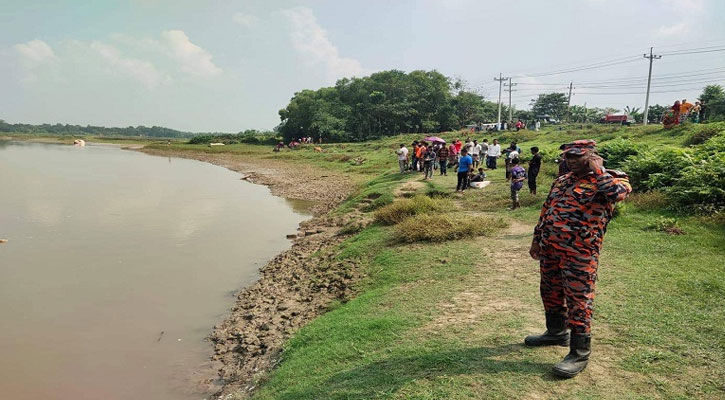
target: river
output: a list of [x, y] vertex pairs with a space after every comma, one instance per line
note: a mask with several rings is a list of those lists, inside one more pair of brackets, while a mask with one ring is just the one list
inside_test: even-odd
[[212, 350], [205, 338], [214, 324], [221, 321], [234, 301], [233, 293], [258, 278], [258, 268], [291, 245], [284, 235], [295, 231], [300, 222], [307, 218], [306, 205], [272, 196], [267, 188], [240, 180], [240, 175], [216, 166], [192, 160], [158, 157], [101, 145], [78, 147], [49, 144], [0, 141], [0, 239], [7, 239], [0, 250], [0, 399], [200, 399], [206, 397], [195, 384]]

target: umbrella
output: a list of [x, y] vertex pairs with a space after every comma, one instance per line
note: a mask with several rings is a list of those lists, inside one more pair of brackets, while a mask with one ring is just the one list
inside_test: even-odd
[[447, 142], [443, 139], [438, 137], [432, 136], [428, 137], [427, 136], [424, 140], [428, 142], [436, 142], [445, 143]]

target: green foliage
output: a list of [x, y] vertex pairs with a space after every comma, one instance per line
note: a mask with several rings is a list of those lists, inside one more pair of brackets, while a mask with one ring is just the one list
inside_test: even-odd
[[629, 174], [631, 184], [635, 191], [646, 191], [665, 188], [671, 186], [680, 179], [683, 170], [690, 165], [692, 165], [692, 155], [686, 150], [669, 148], [645, 151], [634, 157], [629, 157], [622, 165], [622, 169]]
[[686, 139], [684, 143], [686, 145], [696, 145], [701, 144], [705, 142], [711, 138], [725, 133], [725, 123], [714, 123], [712, 124], [703, 124], [698, 126]]
[[373, 211], [393, 203], [394, 197], [392, 193], [385, 193], [373, 199], [371, 203], [364, 209], [367, 212]]
[[620, 169], [624, 161], [630, 156], [637, 156], [643, 149], [641, 145], [638, 145], [626, 139], [614, 139], [598, 147], [598, 152], [605, 161], [605, 168]]
[[721, 85], [708, 85], [703, 89], [703, 93], [699, 97], [699, 99], [705, 106], [704, 120], [713, 122], [718, 121], [725, 121], [725, 91]]
[[678, 219], [670, 217], [661, 216], [656, 220], [650, 224], [645, 227], [647, 229], [665, 233], [674, 234], [684, 234], [684, 232], [680, 227]]
[[661, 121], [664, 114], [668, 107], [662, 106], [658, 104], [656, 105], [649, 106], [649, 109], [647, 117], [649, 123], [657, 123]]
[[394, 226], [393, 236], [394, 240], [405, 243], [422, 242], [438, 242], [457, 239], [479, 236], [492, 233], [508, 225], [502, 218], [495, 218], [480, 216], [472, 216], [463, 214], [439, 213], [418, 216], [407, 219]]
[[537, 118], [546, 115], [559, 119], [565, 116], [567, 109], [567, 96], [563, 93], [549, 93], [547, 94], [540, 94], [533, 104], [532, 111]]
[[248, 130], [241, 133], [235, 134], [215, 134], [199, 135], [194, 137], [189, 140], [189, 144], [208, 144], [214, 142], [218, 142], [226, 144], [226, 145], [243, 143], [250, 144], [260, 144], [273, 145], [279, 142], [279, 139], [274, 132], [259, 132], [255, 130]]
[[449, 200], [438, 198], [432, 198], [420, 195], [409, 199], [402, 199], [394, 202], [378, 210], [375, 214], [375, 220], [384, 224], [389, 225], [397, 224], [412, 216], [434, 213], [448, 210], [452, 208], [452, 204]]
[[151, 127], [139, 126], [135, 127], [131, 126], [124, 128], [116, 127], [86, 126], [63, 124], [42, 124], [38, 125], [24, 124], [10, 124], [0, 119], [0, 132], [7, 133], [43, 134], [60, 135], [87, 135], [110, 136], [154, 137], [163, 138], [185, 138], [194, 137], [197, 133], [179, 131], [168, 128], [156, 126]]
[[679, 207], [686, 207], [697, 206], [697, 211], [704, 212], [716, 212], [725, 208], [725, 153], [721, 152], [704, 158], [696, 163], [685, 168], [680, 177], [671, 188], [668, 188], [666, 192], [669, 198]]
[[[278, 128], [286, 141], [301, 137], [323, 138], [323, 142], [359, 141], [396, 135], [402, 132], [413, 133], [451, 131], [466, 125], [494, 120], [497, 110], [495, 103], [485, 101], [480, 95], [464, 90], [461, 83], [453, 84], [450, 79], [436, 71], [415, 71], [408, 73], [392, 70], [375, 73], [367, 77], [338, 80], [334, 87], [322, 88], [318, 90], [306, 90], [296, 93], [285, 108], [279, 111], [282, 124]], [[454, 95], [453, 89], [458, 89]]]

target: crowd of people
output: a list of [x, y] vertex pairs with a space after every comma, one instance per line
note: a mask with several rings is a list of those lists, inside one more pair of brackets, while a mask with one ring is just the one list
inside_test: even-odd
[[664, 128], [668, 129], [687, 121], [695, 123], [699, 123], [704, 120], [704, 117], [706, 109], [706, 105], [697, 100], [694, 105], [686, 100], [688, 99], [682, 99], [682, 101], [678, 100], [663, 114], [663, 119], [662, 121]]
[[[515, 141], [503, 149], [496, 138], [490, 144], [488, 139], [484, 139], [479, 143], [477, 139], [466, 139], [465, 143], [458, 139], [449, 144], [439, 138], [429, 138], [430, 140], [412, 141], [410, 150], [402, 142], [396, 151], [400, 173], [408, 173], [415, 172], [422, 173], [424, 181], [433, 179], [434, 173], [437, 169], [440, 176], [447, 176], [449, 169], [453, 169], [457, 174], [457, 181], [456, 192], [461, 192], [469, 188], [484, 187], [481, 183], [485, 182], [487, 170], [493, 170], [498, 168], [498, 159], [504, 159], [506, 181], [510, 182], [511, 191], [512, 209], [520, 207], [518, 192], [522, 189], [524, 181], [528, 181], [528, 186], [532, 194], [536, 195], [536, 179], [540, 170], [542, 158], [537, 147], [531, 147], [532, 158], [529, 162], [528, 173], [521, 163], [521, 149]], [[485, 168], [479, 167], [485, 161]]]

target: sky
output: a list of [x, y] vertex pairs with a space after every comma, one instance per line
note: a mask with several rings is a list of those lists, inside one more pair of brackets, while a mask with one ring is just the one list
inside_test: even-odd
[[591, 107], [643, 107], [649, 61], [642, 56], [652, 47], [662, 58], [654, 61], [650, 104], [670, 104], [683, 97], [693, 101], [707, 83], [725, 84], [725, 0], [427, 0], [205, 1], [175, 0], [87, 1], [73, 0], [3, 0], [0, 4], [0, 118], [11, 123], [61, 123], [110, 126], [161, 126], [195, 132], [236, 132], [248, 129], [271, 129], [280, 123], [278, 113], [297, 91], [333, 85], [337, 79], [392, 69], [407, 71], [435, 69], [448, 76], [464, 80], [469, 88], [497, 102], [499, 85], [492, 79], [500, 74], [513, 80], [512, 102], [519, 109], [529, 108], [530, 100], [539, 93], [568, 91], [569, 82], [573, 82], [571, 103]]

